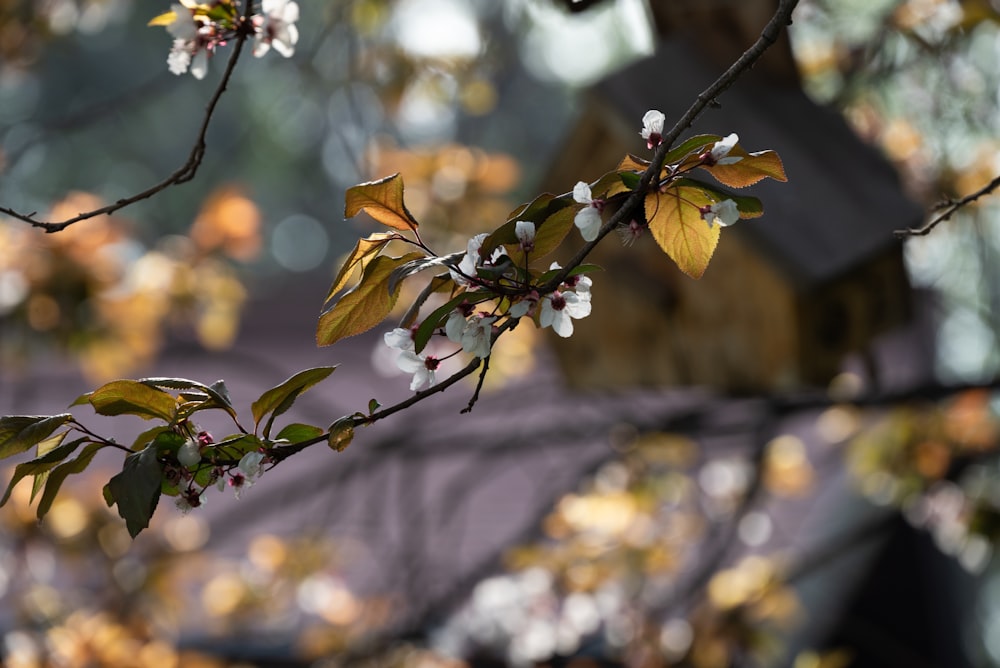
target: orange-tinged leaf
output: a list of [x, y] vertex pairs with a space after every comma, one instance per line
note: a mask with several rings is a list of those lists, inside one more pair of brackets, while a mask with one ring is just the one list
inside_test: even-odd
[[628, 170], [632, 171], [643, 172], [648, 168], [651, 163], [648, 161], [640, 158], [631, 154], [627, 154], [618, 165], [616, 171], [621, 171]]
[[776, 152], [769, 150], [752, 153], [748, 153], [737, 144], [730, 152], [728, 157], [742, 157], [741, 161], [730, 164], [718, 164], [710, 167], [705, 165], [701, 166], [712, 174], [718, 181], [730, 187], [741, 188], [752, 185], [767, 177], [783, 182], [788, 182], [781, 159]]
[[345, 294], [329, 309], [320, 316], [316, 334], [317, 344], [321, 346], [330, 345], [342, 339], [367, 331], [382, 322], [392, 309], [398, 297], [401, 283], [390, 293], [388, 286], [393, 270], [405, 263], [424, 256], [420, 253], [414, 252], [398, 258], [383, 256], [377, 257], [365, 267], [361, 280], [357, 286]]
[[166, 26], [172, 24], [176, 19], [176, 13], [172, 11], [169, 11], [156, 16], [147, 23], [147, 26]]
[[351, 187], [345, 193], [345, 217], [350, 218], [363, 211], [379, 222], [389, 227], [403, 231], [416, 230], [418, 224], [404, 205], [403, 196], [403, 181], [398, 173], [385, 178]]
[[353, 251], [347, 256], [330, 289], [323, 304], [328, 303], [333, 296], [343, 288], [353, 274], [353, 270], [360, 265], [363, 269], [365, 262], [379, 253], [382, 249], [393, 237], [393, 233], [375, 233], [364, 239], [359, 239]]
[[703, 275], [718, 243], [721, 226], [709, 227], [700, 212], [700, 208], [712, 202], [701, 189], [675, 185], [664, 193], [655, 192], [648, 195], [645, 200], [645, 211], [650, 230], [657, 243], [686, 275], [696, 279]]

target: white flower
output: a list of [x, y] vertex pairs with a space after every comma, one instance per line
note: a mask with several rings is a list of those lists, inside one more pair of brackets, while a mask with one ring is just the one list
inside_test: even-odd
[[253, 53], [257, 57], [263, 56], [272, 47], [284, 57], [291, 57], [294, 53], [294, 48], [298, 40], [298, 31], [295, 23], [299, 17], [299, 8], [297, 3], [289, 0], [262, 0], [261, 7], [262, 16], [260, 20]]
[[206, 76], [208, 67], [208, 50], [202, 49], [196, 52], [191, 62], [190, 70], [192, 75], [197, 79], [200, 80]]
[[[466, 254], [458, 265], [456, 270], [451, 268], [450, 272], [453, 280], [460, 285], [469, 285], [473, 283], [469, 278], [474, 278], [478, 275], [476, 269], [486, 264], [481, 257], [479, 251], [488, 235], [487, 233], [482, 233], [473, 237], [468, 241]], [[488, 261], [490, 263], [494, 262], [502, 256], [503, 252], [500, 248], [496, 248]]]
[[384, 342], [390, 348], [402, 351], [407, 350], [413, 351], [415, 347], [412, 330], [404, 328], [396, 328], [391, 331], [384, 334]]
[[558, 335], [565, 338], [571, 336], [574, 330], [572, 319], [581, 319], [591, 314], [591, 302], [589, 298], [585, 299], [571, 291], [561, 292], [557, 291], [543, 298], [539, 322], [542, 328], [551, 326]]
[[181, 465], [189, 468], [195, 466], [201, 461], [200, 446], [196, 439], [189, 439], [179, 447], [177, 454], [177, 460]]
[[246, 477], [247, 481], [251, 483], [263, 473], [263, 466], [264, 454], [257, 451], [252, 451], [245, 454], [241, 459], [238, 465], [239, 471]]
[[534, 241], [536, 230], [535, 223], [528, 221], [517, 221], [515, 224], [515, 234], [519, 242], [521, 249], [525, 252], [530, 252], [534, 247]]
[[167, 60], [169, 71], [177, 76], [187, 72], [191, 62], [192, 57], [191, 48], [193, 44], [181, 39], [175, 39]]
[[642, 120], [643, 124], [643, 128], [640, 134], [647, 142], [647, 147], [653, 149], [661, 143], [662, 134], [665, 120], [665, 115], [661, 112], [657, 110], [649, 110], [644, 115]]
[[467, 321], [466, 317], [461, 310], [457, 309], [450, 313], [445, 325], [445, 333], [448, 339], [456, 343], [461, 343], [462, 336], [467, 325]]
[[464, 351], [482, 358], [489, 356], [491, 347], [492, 335], [492, 324], [497, 318], [493, 316], [488, 316], [481, 314], [475, 315], [470, 318], [466, 318], [461, 309], [457, 309], [450, 314], [445, 326], [445, 332], [450, 341], [461, 344]]
[[478, 315], [469, 320], [461, 338], [461, 343], [464, 351], [484, 359], [490, 355], [492, 336], [492, 324], [497, 318], [493, 316]]
[[186, 41], [193, 41], [197, 34], [199, 25], [195, 20], [192, 12], [189, 8], [177, 3], [171, 4], [171, 10], [174, 14], [174, 18], [172, 22], [165, 27], [168, 33], [176, 39]]
[[727, 199], [721, 202], [715, 203], [702, 212], [702, 216], [706, 221], [711, 229], [714, 225], [714, 222], [718, 222], [722, 226], [727, 226], [731, 225], [739, 220], [739, 212], [736, 204], [732, 199]]
[[738, 134], [732, 133], [723, 139], [715, 143], [710, 152], [710, 163], [723, 165], [732, 164], [742, 161], [742, 157], [734, 156], [727, 157], [738, 141]]
[[572, 285], [574, 292], [578, 295], [581, 300], [590, 301], [591, 299], [591, 295], [592, 279], [584, 275], [579, 275], [567, 280], [574, 281]]
[[175, 39], [167, 60], [169, 72], [180, 76], [189, 70], [195, 78], [201, 80], [207, 75], [209, 51], [199, 47], [198, 40], [189, 40]]
[[537, 292], [531, 291], [525, 298], [511, 306], [508, 312], [509, 317], [520, 318], [534, 312], [539, 299]]
[[574, 186], [573, 197], [576, 202], [587, 205], [575, 214], [574, 222], [585, 241], [592, 241], [597, 238], [602, 225], [600, 209], [603, 203], [592, 199], [590, 186], [586, 182], [580, 181]]
[[438, 360], [433, 357], [425, 357], [414, 352], [410, 351], [403, 351], [397, 360], [397, 367], [404, 372], [413, 374], [410, 386], [411, 391], [418, 390], [426, 385], [429, 387], [436, 383], [435, 375], [435, 371], [438, 365]]
[[207, 498], [205, 494], [206, 490], [202, 490], [200, 493], [192, 488], [190, 488], [181, 492], [175, 500], [175, 506], [185, 515], [194, 508], [204, 506]]

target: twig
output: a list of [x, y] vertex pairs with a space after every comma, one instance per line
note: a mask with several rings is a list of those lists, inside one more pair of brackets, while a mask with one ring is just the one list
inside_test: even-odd
[[907, 228], [894, 231], [895, 235], [900, 238], [912, 236], [925, 236], [938, 225], [947, 220], [960, 209], [974, 202], [984, 196], [990, 194], [1000, 186], [1000, 174], [984, 187], [958, 200], [948, 200], [941, 206], [935, 207], [940, 210], [944, 207], [944, 212], [920, 228]]
[[721, 75], [711, 85], [698, 95], [686, 112], [662, 138], [649, 166], [642, 176], [638, 185], [622, 206], [602, 227], [595, 239], [585, 244], [558, 274], [544, 286], [539, 287], [539, 292], [551, 291], [564, 281], [572, 269], [580, 265], [598, 243], [612, 230], [622, 223], [631, 219], [642, 204], [651, 182], [658, 176], [667, 153], [683, 132], [709, 107], [716, 103], [717, 98], [730, 87], [746, 70], [750, 69], [769, 47], [775, 43], [782, 29], [791, 22], [791, 15], [799, 0], [781, 0], [776, 11], [755, 42]]
[[[190, 153], [185, 163], [162, 181], [145, 190], [100, 208], [80, 213], [74, 217], [61, 221], [40, 221], [35, 218], [36, 212], [24, 214], [7, 207], [0, 207], [0, 212], [50, 233], [58, 232], [78, 222], [113, 213], [132, 204], [149, 198], [173, 186], [188, 182], [195, 176], [205, 154], [207, 132], [218, 103], [230, 80], [244, 44], [250, 33], [241, 28], [237, 33], [235, 45], [220, 82], [208, 103], [200, 129]], [[248, 3], [244, 21], [248, 21], [253, 3]]]
[[475, 404], [478, 400], [489, 366], [490, 356], [483, 358], [483, 363], [475, 390], [466, 407], [459, 412], [462, 414], [466, 414], [472, 411]]

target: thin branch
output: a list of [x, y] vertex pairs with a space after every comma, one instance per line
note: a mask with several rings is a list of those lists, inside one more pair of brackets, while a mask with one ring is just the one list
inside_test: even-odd
[[768, 48], [776, 42], [782, 29], [791, 23], [791, 15], [799, 0], [781, 0], [777, 9], [755, 42], [721, 75], [711, 85], [698, 95], [686, 112], [662, 138], [649, 166], [642, 176], [638, 185], [622, 206], [602, 227], [595, 239], [585, 244], [558, 274], [544, 286], [539, 287], [539, 292], [551, 291], [564, 281], [572, 269], [580, 265], [593, 249], [608, 233], [619, 225], [630, 220], [641, 207], [651, 182], [657, 177], [668, 152], [684, 131], [709, 107], [717, 103], [717, 98], [730, 87], [746, 71], [752, 67]]
[[478, 401], [489, 366], [490, 356], [483, 358], [483, 364], [475, 390], [466, 407], [460, 411], [462, 415], [471, 412], [476, 402]]
[[[35, 218], [37, 212], [24, 214], [7, 207], [0, 207], [0, 212], [50, 233], [58, 232], [76, 223], [103, 215], [108, 215], [135, 203], [149, 198], [173, 186], [188, 182], [195, 176], [204, 156], [206, 148], [206, 135], [218, 103], [231, 78], [245, 42], [250, 33], [242, 27], [237, 31], [236, 42], [220, 82], [209, 101], [195, 142], [185, 163], [162, 181], [145, 190], [100, 208], [80, 213], [76, 216], [59, 222], [40, 221]], [[248, 3], [243, 25], [249, 25], [249, 14], [253, 3]]]
[[941, 223], [951, 218], [952, 215], [962, 208], [993, 192], [1000, 186], [1000, 174], [984, 187], [958, 200], [948, 200], [934, 208], [939, 210], [944, 209], [942, 213], [922, 227], [896, 230], [895, 235], [900, 238], [912, 236], [922, 236], [926, 235]]

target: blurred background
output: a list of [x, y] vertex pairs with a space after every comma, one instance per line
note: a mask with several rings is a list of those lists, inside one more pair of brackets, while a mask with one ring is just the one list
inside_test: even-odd
[[[149, 530], [132, 541], [99, 489], [120, 463], [111, 458], [73, 480], [39, 524], [23, 484], [0, 513], [0, 655], [7, 666], [570, 665], [574, 666], [1000, 666], [1000, 574], [992, 557], [1000, 528], [996, 378], [1000, 365], [1000, 216], [989, 196], [965, 208], [928, 235], [896, 241], [892, 230], [921, 224], [939, 202], [972, 193], [1000, 174], [1000, 6], [989, 0], [802, 0], [788, 35], [692, 131], [739, 135], [748, 150], [777, 149], [790, 181], [754, 189], [767, 213], [724, 233], [715, 261], [699, 284], [679, 275], [646, 237], [627, 247], [606, 239], [595, 280], [595, 312], [566, 343], [520, 326], [495, 349], [484, 395], [471, 415], [459, 415], [475, 386], [463, 385], [360, 433], [347, 452], [307, 451], [272, 470], [237, 500], [227, 491], [187, 515], [164, 503]], [[339, 259], [374, 227], [342, 216], [346, 187], [400, 171], [425, 240], [440, 253], [453, 252], [543, 190], [561, 193], [614, 168], [626, 151], [642, 155], [641, 113], [659, 107], [671, 121], [756, 37], [776, 2], [340, 0], [301, 4], [300, 38], [292, 59], [243, 57], [213, 119], [199, 176], [146, 201], [51, 236], [0, 215], [0, 415], [54, 413], [99, 384], [118, 377], [174, 376], [227, 381], [238, 408], [303, 367], [340, 363], [328, 384], [303, 397], [291, 415], [314, 424], [407, 397], [406, 382], [381, 344], [382, 328], [325, 350], [314, 347], [314, 327]], [[184, 163], [230, 50], [214, 55], [204, 81], [167, 72], [168, 34], [145, 24], [168, 5], [112, 0], [0, 0], [0, 206], [59, 220], [148, 188]], [[141, 424], [83, 416], [99, 432], [131, 443]]]

